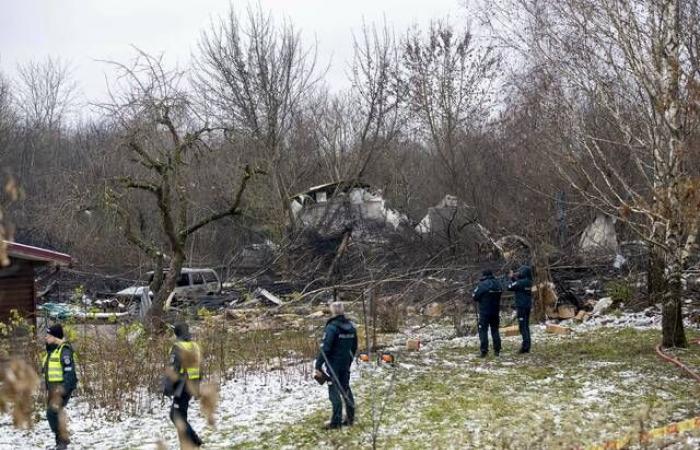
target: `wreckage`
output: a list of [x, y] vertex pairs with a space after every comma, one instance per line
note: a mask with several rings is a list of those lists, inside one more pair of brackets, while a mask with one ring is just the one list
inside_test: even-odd
[[408, 217], [388, 207], [381, 191], [361, 182], [353, 182], [341, 181], [313, 187], [292, 197], [290, 207], [298, 226], [305, 229], [312, 229], [324, 236], [341, 234], [348, 230], [352, 230], [352, 237], [356, 240], [382, 240], [382, 234], [388, 231], [397, 231], [408, 223]]

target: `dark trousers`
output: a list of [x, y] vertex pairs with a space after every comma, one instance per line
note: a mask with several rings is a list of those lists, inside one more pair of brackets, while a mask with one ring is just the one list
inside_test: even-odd
[[332, 415], [330, 425], [333, 427], [342, 425], [342, 413], [343, 403], [345, 403], [347, 421], [351, 424], [354, 422], [355, 410], [354, 398], [349, 384], [350, 372], [349, 370], [339, 370], [333, 371], [337, 377], [337, 381], [333, 374], [329, 374], [330, 378], [328, 384], [329, 392], [329, 396], [332, 406]]
[[480, 344], [480, 350], [482, 354], [488, 353], [488, 329], [490, 327], [494, 350], [497, 355], [501, 350], [501, 341], [499, 331], [499, 324], [500, 318], [498, 313], [493, 313], [491, 314], [480, 314], [479, 318], [478, 329]]
[[64, 408], [67, 404], [71, 394], [62, 394], [52, 389], [48, 390], [48, 399], [46, 415], [51, 431], [54, 433], [57, 446], [66, 446], [70, 442], [67, 435], [67, 431], [64, 427], [61, 434], [60, 417]]
[[181, 440], [186, 439], [190, 442], [187, 443], [197, 446], [202, 446], [202, 441], [187, 420], [187, 413], [191, 396], [185, 388], [180, 396], [174, 397], [170, 412], [170, 418], [178, 429], [178, 434]]
[[516, 311], [518, 322], [519, 330], [522, 337], [522, 345], [521, 350], [528, 352], [530, 351], [531, 342], [529, 324], [529, 320], [531, 308], [529, 307], [516, 307]]

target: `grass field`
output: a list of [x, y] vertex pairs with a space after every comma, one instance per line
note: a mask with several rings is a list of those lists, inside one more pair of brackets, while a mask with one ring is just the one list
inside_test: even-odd
[[[377, 448], [423, 449], [428, 448], [487, 448], [510, 449], [571, 448], [577, 445], [589, 446], [611, 438], [700, 415], [700, 385], [670, 364], [661, 362], [653, 350], [660, 339], [660, 331], [654, 330], [601, 328], [570, 337], [551, 336], [537, 331], [533, 353], [523, 356], [515, 354], [519, 338], [506, 338], [502, 356], [483, 359], [477, 357], [478, 341], [474, 338], [458, 338], [432, 342], [419, 352], [399, 354], [396, 367], [362, 364], [354, 368], [358, 375], [353, 384], [358, 405], [358, 420], [355, 427], [332, 432], [322, 431], [322, 425], [328, 419], [329, 409], [320, 409], [294, 424], [264, 433], [261, 439], [243, 444], [243, 448], [371, 448], [374, 443]], [[700, 344], [675, 352], [678, 357], [700, 369]], [[698, 441], [683, 438], [676, 448], [693, 448]]]

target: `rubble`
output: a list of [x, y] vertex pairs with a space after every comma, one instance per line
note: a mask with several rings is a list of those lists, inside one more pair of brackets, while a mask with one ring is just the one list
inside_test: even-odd
[[618, 250], [618, 244], [617, 235], [615, 229], [615, 219], [606, 215], [598, 214], [595, 219], [584, 231], [581, 236], [579, 247], [582, 252], [591, 254], [600, 253], [608, 253], [617, 254]]
[[580, 310], [573, 319], [577, 322], [583, 322], [587, 320], [591, 315], [588, 311], [582, 310]]
[[613, 299], [610, 297], [600, 298], [593, 308], [592, 315], [600, 315], [604, 313], [613, 306]]
[[410, 339], [406, 341], [406, 350], [411, 351], [416, 351], [420, 350], [420, 340], [418, 339]]
[[273, 304], [273, 305], [280, 306], [284, 303], [276, 296], [267, 290], [263, 288], [257, 288], [253, 294], [255, 297], [262, 298]]
[[512, 325], [514, 326], [503, 327], [505, 328], [500, 328], [499, 332], [501, 335], [506, 337], [517, 336], [520, 334], [518, 325]]
[[576, 310], [575, 306], [571, 305], [559, 305], [556, 309], [556, 313], [559, 319], [563, 319], [564, 320], [574, 318], [576, 315]]
[[435, 318], [440, 317], [443, 315], [444, 309], [442, 304], [435, 302], [434, 302], [427, 305], [424, 310], [424, 315]]
[[567, 327], [562, 326], [557, 324], [548, 323], [547, 325], [546, 323], [546, 329], [545, 329], [547, 333], [562, 335], [568, 335], [572, 333], [572, 329]]
[[306, 316], [308, 318], [313, 319], [322, 318], [326, 316], [326, 314], [324, 311], [320, 310], [318, 311], [316, 311]]
[[326, 236], [341, 233], [348, 229], [353, 230], [352, 235], [353, 239], [372, 238], [374, 228], [396, 230], [409, 221], [406, 216], [387, 207], [381, 191], [373, 188], [368, 184], [356, 181], [339, 181], [313, 187], [292, 197], [290, 207], [296, 220], [302, 228], [314, 229]]

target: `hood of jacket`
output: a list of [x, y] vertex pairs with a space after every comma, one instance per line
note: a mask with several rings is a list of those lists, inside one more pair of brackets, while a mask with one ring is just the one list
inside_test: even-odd
[[354, 327], [351, 321], [344, 316], [346, 315], [338, 315], [331, 318], [327, 321], [326, 326], [332, 323], [337, 326], [342, 330], [349, 331], [353, 329]]

